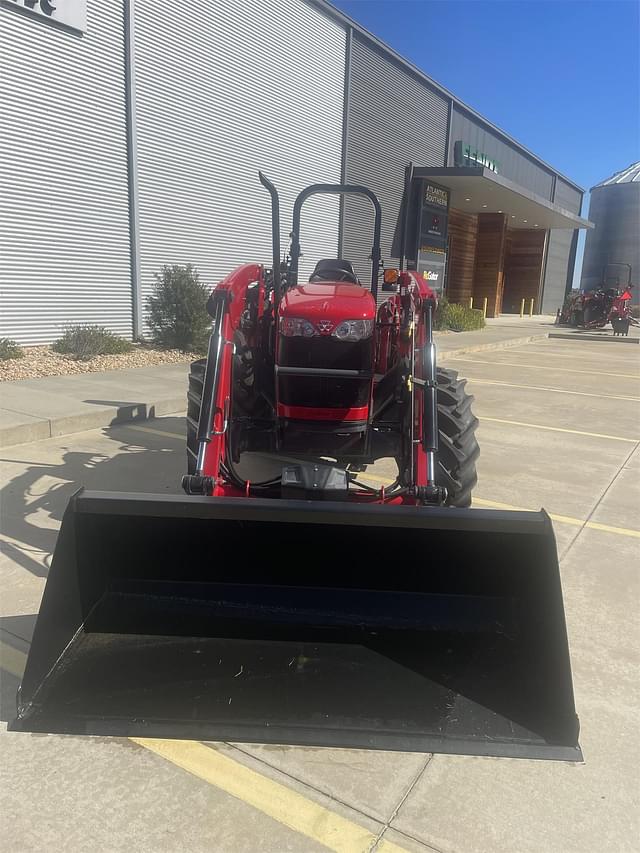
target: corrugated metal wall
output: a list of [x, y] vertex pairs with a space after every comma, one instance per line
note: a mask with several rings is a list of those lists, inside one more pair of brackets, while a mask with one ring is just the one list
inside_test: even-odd
[[[602, 284], [603, 269], [609, 263], [631, 264], [632, 268], [632, 280], [635, 285], [634, 302], [638, 302], [638, 281], [640, 277], [640, 182], [628, 182], [595, 187], [591, 192], [589, 208], [589, 219], [595, 223], [595, 228], [587, 233], [581, 283], [581, 288], [592, 289]], [[625, 270], [618, 270], [623, 276]]]
[[[242, 261], [270, 261], [270, 198], [258, 181], [258, 169], [264, 171], [280, 190], [283, 251], [287, 244], [294, 198], [303, 187], [314, 182], [340, 182], [345, 49], [345, 31], [300, 0], [273, 0], [267, 4], [237, 0], [207, 4], [159, 4], [153, 0], [137, 0], [135, 28], [139, 242], [143, 295], [149, 295], [155, 274], [163, 264], [194, 263], [206, 284], [213, 285]], [[303, 211], [302, 245], [304, 256], [300, 272], [307, 273], [318, 258], [336, 256], [338, 235], [338, 198], [310, 199]]]
[[[283, 250], [289, 231], [293, 198], [305, 184], [341, 180], [368, 185], [379, 195], [383, 210], [382, 250], [385, 261], [397, 263], [401, 231], [400, 215], [405, 167], [409, 162], [437, 166], [446, 164], [448, 99], [364, 35], [353, 31], [348, 75], [349, 99], [342, 151], [346, 40], [345, 26], [303, 0], [271, 0], [261, 3], [230, 0], [224, 4], [159, 4], [153, 0], [135, 0], [136, 151], [139, 251], [143, 296], [149, 295], [155, 273], [165, 263], [194, 263], [211, 286], [242, 260], [270, 261], [270, 199], [257, 181], [257, 169], [265, 171], [281, 191]], [[125, 0], [88, 4], [88, 27], [82, 35], [0, 6], [2, 30], [1, 94], [3, 129], [0, 139], [1, 334], [27, 344], [50, 342], [71, 322], [102, 323], [122, 334], [132, 334], [132, 306], [128, 200], [123, 11]], [[459, 108], [453, 108], [449, 158], [456, 138], [475, 144], [500, 160], [502, 173], [543, 196], [551, 197], [552, 174]], [[319, 257], [338, 255], [339, 202], [335, 197], [308, 201], [302, 229], [303, 276]], [[373, 215], [366, 201], [346, 200], [342, 226], [343, 256], [352, 259], [364, 281], [368, 279]], [[545, 310], [564, 293], [571, 234], [552, 231], [547, 264]], [[558, 178], [556, 202], [577, 211], [580, 194]]]
[[[575, 260], [575, 242], [577, 238], [577, 232], [569, 229], [552, 229], [549, 233], [546, 264], [542, 297], [541, 313], [555, 313], [563, 304], [567, 288], [573, 276], [573, 263], [571, 259]], [[553, 202], [572, 213], [580, 213], [583, 194], [557, 177]]]
[[[354, 32], [351, 48], [349, 81], [350, 85], [346, 138], [345, 177], [347, 183], [365, 184], [378, 195], [382, 208], [382, 255], [385, 262], [398, 263], [401, 228], [400, 214], [404, 185], [405, 166], [411, 161], [424, 166], [444, 166], [448, 113], [448, 101], [358, 34]], [[343, 227], [343, 257], [352, 261], [362, 281], [370, 281], [370, 265], [367, 258], [371, 248], [373, 224], [373, 214], [369, 201], [349, 198], [345, 201]]]
[[131, 292], [128, 223], [124, 71], [123, 17], [122, 2], [88, 3], [88, 29], [82, 35], [0, 6], [2, 132], [0, 138], [0, 291], [1, 304], [0, 333], [27, 345], [48, 342], [59, 336], [66, 324], [83, 322], [100, 323], [120, 333], [131, 334]]
[[551, 199], [553, 180], [553, 173], [541, 166], [514, 146], [505, 141], [473, 117], [454, 105], [449, 150], [449, 165], [454, 166], [454, 145], [457, 140], [477, 147], [481, 151], [499, 161], [499, 173], [507, 178], [547, 199]]

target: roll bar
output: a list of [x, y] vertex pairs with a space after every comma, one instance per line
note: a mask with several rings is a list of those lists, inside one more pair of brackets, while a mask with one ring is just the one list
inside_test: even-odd
[[300, 249], [300, 221], [302, 204], [311, 196], [316, 194], [361, 195], [369, 199], [373, 205], [375, 213], [374, 228], [374, 237], [371, 255], [372, 270], [371, 285], [372, 296], [377, 297], [380, 255], [381, 211], [380, 204], [375, 194], [369, 189], [361, 185], [337, 184], [314, 184], [303, 190], [298, 196], [294, 204], [291, 238], [290, 262], [287, 280], [287, 287], [293, 287], [297, 284]]

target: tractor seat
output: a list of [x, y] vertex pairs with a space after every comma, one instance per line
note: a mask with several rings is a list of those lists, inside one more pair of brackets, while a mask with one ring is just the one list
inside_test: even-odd
[[356, 284], [360, 284], [352, 266], [351, 262], [341, 259], [321, 259], [317, 263], [315, 268], [309, 280], [310, 283], [327, 281], [328, 282], [343, 282]]

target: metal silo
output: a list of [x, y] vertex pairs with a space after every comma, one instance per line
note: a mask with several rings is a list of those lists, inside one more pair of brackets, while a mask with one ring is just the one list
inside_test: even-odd
[[595, 223], [595, 228], [587, 233], [581, 281], [581, 289], [592, 290], [603, 284], [603, 274], [606, 268], [607, 283], [611, 286], [619, 275], [621, 285], [626, 283], [626, 264], [632, 267], [631, 279], [635, 287], [633, 302], [638, 303], [640, 287], [640, 162], [637, 162], [600, 183], [591, 189], [589, 219]]

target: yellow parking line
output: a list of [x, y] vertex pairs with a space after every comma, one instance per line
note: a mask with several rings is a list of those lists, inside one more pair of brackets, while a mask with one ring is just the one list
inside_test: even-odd
[[[371, 849], [377, 838], [370, 831], [316, 803], [283, 785], [268, 778], [225, 755], [199, 742], [152, 739], [131, 738], [131, 740], [212, 785], [245, 802], [276, 821], [338, 853], [363, 853]], [[383, 842], [378, 849], [391, 853], [406, 853], [403, 848], [390, 842]]]
[[155, 428], [140, 426], [128, 425], [124, 425], [124, 428], [156, 435], [180, 440], [184, 440], [185, 436], [186, 435], [177, 433], [155, 429]]
[[550, 426], [489, 417], [483, 416], [479, 418], [481, 422], [492, 422], [532, 428], [540, 430], [551, 431], [613, 440], [631, 443], [636, 443], [640, 442], [640, 438], [633, 438], [610, 435]]
[[454, 357], [451, 361], [482, 364], [501, 367], [504, 366], [532, 369], [546, 370], [556, 372], [560, 371], [588, 375], [603, 376], [623, 378], [628, 378], [640, 380], [640, 373], [629, 374], [623, 373], [615, 373], [599, 371], [583, 370], [553, 366], [545, 366], [536, 364], [524, 363], [516, 363], [491, 361], [461, 357]]
[[[158, 739], [130, 738], [130, 740], [210, 784], [241, 800], [271, 818], [337, 853], [367, 853], [373, 846], [378, 836], [354, 822], [337, 814], [283, 785], [262, 775], [227, 756], [199, 742]], [[0, 640], [0, 662], [3, 670], [20, 679], [23, 674], [27, 655]], [[383, 853], [408, 853], [404, 848], [383, 839], [376, 848]]]
[[553, 392], [568, 395], [573, 395], [591, 397], [602, 399], [624, 400], [640, 402], [640, 397], [630, 396], [601, 394], [541, 386], [524, 385], [504, 382], [493, 380], [479, 379], [471, 377], [466, 377], [472, 383], [530, 390], [535, 390], [549, 392]]
[[[622, 527], [614, 526], [562, 515], [549, 513], [549, 517], [555, 522], [592, 529], [635, 538], [640, 538], [640, 531]], [[479, 507], [517, 511], [538, 511], [531, 508], [517, 506], [480, 498], [473, 496], [472, 501], [473, 505]], [[371, 480], [389, 486], [392, 482], [392, 478], [383, 478], [367, 473], [359, 474], [359, 478]]]
[[[592, 521], [586, 521], [576, 518], [557, 514], [549, 513], [549, 516], [553, 521], [574, 526], [578, 526], [629, 537], [640, 538], [640, 531], [632, 529], [609, 525]], [[472, 500], [474, 505], [481, 507], [510, 510], [531, 511], [530, 509], [524, 508], [489, 500], [474, 497]]]

